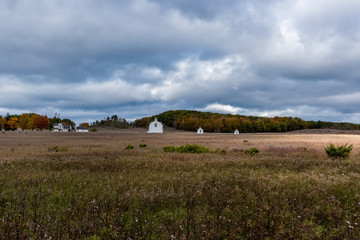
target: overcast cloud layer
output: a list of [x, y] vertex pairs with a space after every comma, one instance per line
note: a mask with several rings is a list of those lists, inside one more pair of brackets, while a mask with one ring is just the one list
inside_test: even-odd
[[222, 1], [202, 0], [197, 1], [189, 0], [48, 0], [1, 0], [0, 5], [0, 115], [11, 113], [36, 112], [51, 117], [56, 113], [79, 122], [90, 122], [113, 114], [130, 119], [151, 115], [174, 109], [191, 109], [265, 116], [295, 116], [310, 120], [344, 121], [360, 123], [360, 15], [360, 0], [226, 0]]

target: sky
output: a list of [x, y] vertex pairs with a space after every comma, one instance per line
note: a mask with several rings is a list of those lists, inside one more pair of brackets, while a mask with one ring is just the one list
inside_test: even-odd
[[55, 0], [1, 0], [0, 5], [0, 115], [34, 112], [52, 117], [58, 112], [62, 118], [69, 118], [77, 122], [92, 122], [115, 114], [129, 120], [158, 114], [170, 110], [182, 109], [261, 116], [289, 116], [312, 120], [360, 123], [360, 20], [360, 1], [356, 0], [200, 0]]

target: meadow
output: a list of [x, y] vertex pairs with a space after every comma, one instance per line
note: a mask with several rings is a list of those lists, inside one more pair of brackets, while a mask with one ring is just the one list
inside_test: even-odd
[[[168, 131], [164, 134], [147, 134], [145, 129], [109, 130], [86, 133], [15, 132], [0, 133], [0, 239], [360, 239], [360, 135], [353, 132], [335, 132], [329, 131], [268, 134], [210, 134], [198, 135], [188, 132]], [[214, 150], [226, 150], [215, 153], [195, 154], [163, 151], [163, 146], [180, 146], [188, 143], [201, 145]], [[330, 144], [353, 144], [354, 148], [348, 159], [328, 159], [323, 148]], [[252, 155], [244, 154], [245, 150], [256, 147], [261, 153]], [[128, 144], [135, 146], [133, 150], [124, 150]]]

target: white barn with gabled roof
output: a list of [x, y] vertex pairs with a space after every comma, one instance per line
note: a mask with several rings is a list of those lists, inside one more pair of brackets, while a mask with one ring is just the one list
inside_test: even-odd
[[147, 133], [163, 133], [163, 124], [156, 119], [158, 118], [155, 118], [155, 120], [149, 124], [149, 131], [148, 129]]
[[198, 130], [197, 129], [197, 134], [203, 134], [204, 132], [202, 128], [200, 126]]
[[234, 132], [235, 135], [238, 135], [239, 133], [240, 132], [236, 129]]

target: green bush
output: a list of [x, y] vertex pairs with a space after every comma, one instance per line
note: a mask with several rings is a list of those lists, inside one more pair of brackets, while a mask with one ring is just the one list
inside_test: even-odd
[[256, 148], [252, 148], [247, 150], [246, 149], [245, 154], [251, 155], [254, 155], [259, 153], [259, 150]]
[[336, 146], [332, 144], [330, 144], [330, 145], [325, 148], [324, 148], [328, 157], [333, 159], [338, 158], [347, 158], [352, 150], [353, 145], [347, 146], [347, 144], [338, 146]]
[[173, 146], [167, 146], [163, 148], [164, 150], [164, 152], [172, 152], [189, 153], [207, 153], [211, 152], [210, 149], [203, 146], [201, 146], [194, 144], [187, 144], [184, 146], [177, 147]]
[[183, 153], [209, 153], [210, 151], [210, 149], [203, 146], [200, 146], [196, 144], [186, 144], [185, 146], [181, 146], [177, 148], [177, 151]]
[[96, 132], [98, 130], [95, 128], [90, 128], [89, 131], [92, 132]]
[[52, 151], [57, 152], [64, 152], [68, 150], [67, 147], [59, 147], [57, 144], [55, 147], [54, 145], [51, 149]]
[[217, 152], [224, 155], [225, 153], [226, 155], [226, 150], [224, 149], [220, 150]]
[[175, 152], [176, 150], [175, 146], [166, 146], [163, 148], [164, 152]]
[[128, 144], [125, 148], [125, 150], [133, 150], [134, 148], [134, 146], [129, 144], [129, 146]]
[[148, 145], [144, 144], [139, 144], [140, 149], [141, 148], [144, 148]]

